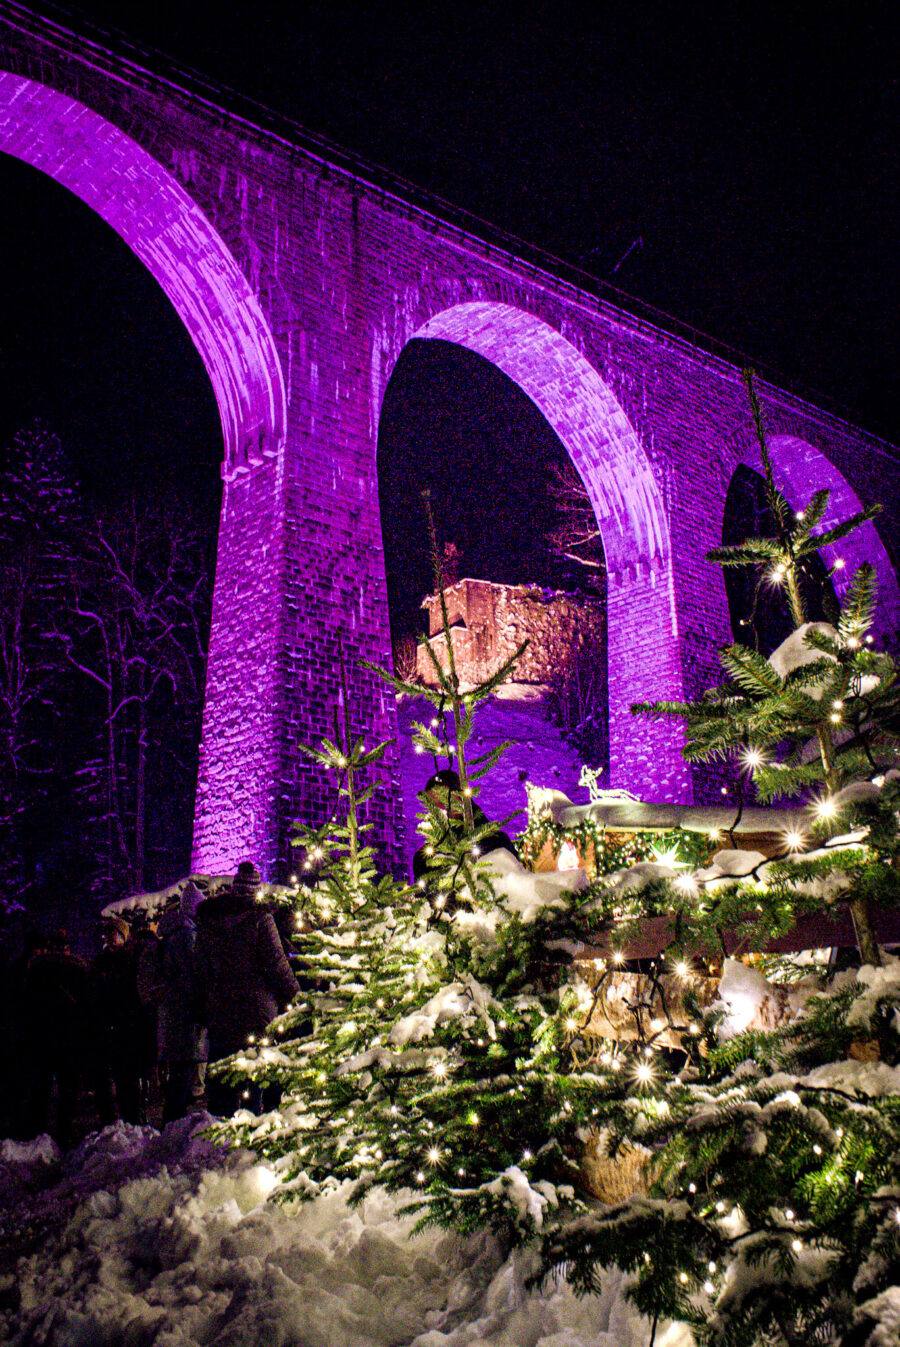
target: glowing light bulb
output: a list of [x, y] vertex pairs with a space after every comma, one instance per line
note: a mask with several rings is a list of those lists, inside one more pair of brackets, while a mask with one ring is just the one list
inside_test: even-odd
[[635, 1070], [635, 1076], [640, 1084], [649, 1083], [652, 1079], [654, 1074], [652, 1066], [647, 1062], [643, 1062], [638, 1064]]
[[441, 1158], [441, 1151], [436, 1147], [431, 1147], [427, 1153], [427, 1159], [429, 1163], [433, 1165], [438, 1163]]
[[679, 1279], [682, 1284], [686, 1284], [689, 1279], [687, 1272], [682, 1271], [679, 1275]]
[[824, 798], [815, 802], [813, 807], [817, 816], [821, 819], [830, 819], [836, 816], [837, 808], [832, 798]]
[[786, 1209], [785, 1214], [785, 1219], [791, 1222], [795, 1219], [795, 1212], [791, 1209]]
[[749, 747], [742, 753], [742, 761], [745, 768], [752, 771], [757, 769], [764, 763], [764, 756], [757, 748]]
[[522, 1152], [522, 1158], [523, 1162], [529, 1162], [533, 1157], [532, 1153], [528, 1148]]
[[431, 1065], [431, 1070], [436, 1079], [442, 1079], [446, 1077], [447, 1073], [447, 1065], [442, 1061], [436, 1061]]
[[418, 1171], [415, 1176], [415, 1179], [418, 1184], [424, 1184], [425, 1180], [425, 1175], [422, 1171]]
[[800, 1239], [796, 1238], [792, 1240], [791, 1245], [792, 1250], [796, 1253], [802, 1252], [803, 1245]]
[[624, 960], [624, 954], [619, 950], [615, 950], [612, 955], [612, 959], [615, 964], [621, 964]]
[[709, 1280], [704, 1282], [703, 1289], [706, 1294], [711, 1295], [715, 1293], [715, 1287], [713, 1283]]
[[799, 830], [794, 829], [787, 831], [784, 835], [784, 843], [789, 850], [794, 852], [802, 850], [805, 846], [806, 840], [804, 836]]
[[679, 960], [675, 965], [675, 973], [680, 978], [685, 978], [689, 972], [689, 966], [686, 960]]
[[841, 570], [845, 568], [846, 563], [843, 558], [837, 558], [833, 564], [833, 569], [837, 570]]

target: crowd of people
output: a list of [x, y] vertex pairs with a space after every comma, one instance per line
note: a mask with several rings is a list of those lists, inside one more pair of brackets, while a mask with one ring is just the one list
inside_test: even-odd
[[152, 1104], [161, 1105], [162, 1124], [204, 1107], [221, 1116], [242, 1104], [257, 1108], [276, 1101], [241, 1097], [245, 1093], [214, 1077], [207, 1079], [207, 1065], [240, 1049], [295, 997], [299, 988], [272, 911], [257, 898], [261, 878], [252, 862], [241, 862], [232, 883], [207, 898], [191, 880], [169, 904], [156, 925], [140, 910], [130, 922], [116, 915], [104, 918], [99, 952], [90, 963], [72, 952], [64, 930], [47, 937], [27, 933], [24, 948], [9, 970], [5, 983], [6, 1125], [12, 1136], [24, 1139], [49, 1131], [63, 1148], [72, 1143], [80, 1109], [102, 1125], [117, 1120], [145, 1124]]

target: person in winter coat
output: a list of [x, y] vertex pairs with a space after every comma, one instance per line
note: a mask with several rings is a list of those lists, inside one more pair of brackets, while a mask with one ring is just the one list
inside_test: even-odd
[[163, 1094], [163, 1123], [167, 1123], [202, 1105], [208, 1049], [208, 1036], [202, 1018], [194, 956], [197, 935], [196, 912], [204, 896], [193, 881], [188, 881], [178, 900], [163, 916], [158, 929], [159, 942], [156, 975], [157, 1041], [158, 1059], [164, 1079]]
[[148, 1086], [145, 1074], [146, 1065], [142, 1048], [146, 1017], [137, 988], [136, 952], [128, 923], [119, 917], [105, 919], [102, 931], [102, 947], [91, 968], [93, 1011], [98, 1054], [97, 1071], [98, 1110], [104, 1126], [118, 1117], [127, 1122], [143, 1124], [147, 1121], [146, 1113]]
[[[70, 950], [66, 933], [60, 929], [49, 940], [34, 947], [27, 960], [22, 983], [22, 1002], [24, 1065], [24, 1135], [29, 1136], [51, 1131], [63, 1149], [70, 1144], [88, 1035], [89, 993], [87, 965]], [[51, 1098], [54, 1078], [57, 1086], [57, 1105], [55, 1126], [52, 1120]]]
[[[255, 900], [261, 878], [251, 861], [242, 862], [230, 889], [203, 902], [197, 910], [196, 968], [204, 1019], [209, 1031], [209, 1057], [213, 1062], [246, 1047], [251, 1036], [259, 1036], [274, 1017], [291, 1001], [300, 989], [287, 961], [272, 915]], [[212, 1113], [233, 1112], [243, 1101], [242, 1090], [211, 1078], [208, 1090], [209, 1106]]]

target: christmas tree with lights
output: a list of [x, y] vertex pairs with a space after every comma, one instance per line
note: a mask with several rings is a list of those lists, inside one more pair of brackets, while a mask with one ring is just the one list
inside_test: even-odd
[[831, 623], [809, 623], [802, 595], [803, 559], [873, 516], [873, 509], [816, 534], [828, 506], [827, 492], [816, 492], [806, 510], [794, 515], [775, 487], [758, 400], [747, 377], [776, 535], [717, 550], [709, 558], [723, 565], [758, 565], [768, 582], [784, 586], [795, 631], [768, 660], [743, 645], [731, 645], [719, 655], [727, 680], [696, 702], [635, 707], [637, 713], [684, 719], [688, 759], [732, 761], [739, 784], [739, 811], [752, 784], [761, 800], [802, 796], [799, 821], [778, 859], [724, 852], [722, 861], [683, 875], [671, 886], [671, 910], [681, 939], [668, 956], [687, 985], [698, 981], [690, 956], [714, 950], [724, 931], [759, 951], [770, 936], [788, 930], [800, 912], [849, 904], [863, 967], [810, 979], [783, 1028], [743, 1028], [755, 1011], [741, 1007], [759, 972], [727, 960], [718, 999], [685, 1030], [663, 1008], [659, 1040], [674, 1027], [680, 1036], [681, 1054], [657, 1053], [620, 1088], [598, 1090], [596, 1119], [607, 1155], [643, 1146], [643, 1172], [631, 1198], [544, 1232], [544, 1274], [564, 1269], [580, 1291], [596, 1290], [611, 1263], [631, 1274], [629, 1296], [652, 1321], [651, 1342], [665, 1319], [685, 1321], [698, 1341], [716, 1347], [790, 1347], [813, 1343], [865, 1344], [895, 1340], [900, 1246], [900, 961], [880, 951], [872, 925], [873, 907], [899, 900], [897, 669], [893, 657], [874, 649], [869, 634], [876, 587], [872, 568], [860, 567]]
[[303, 921], [309, 928], [297, 936], [305, 994], [273, 1024], [265, 1038], [223, 1064], [229, 1080], [281, 1087], [281, 1107], [258, 1118], [244, 1111], [219, 1126], [219, 1135], [252, 1148], [275, 1166], [281, 1195], [313, 1195], [346, 1181], [353, 1201], [375, 1186], [410, 1193], [410, 1205], [426, 1220], [464, 1231], [489, 1226], [513, 1243], [542, 1229], [548, 1215], [576, 1205], [585, 1130], [589, 1127], [598, 1081], [618, 1068], [598, 1044], [589, 1049], [580, 1032], [588, 989], [573, 984], [568, 950], [602, 920], [588, 911], [590, 895], [573, 876], [537, 879], [503, 846], [482, 856], [494, 828], [477, 813], [478, 782], [500, 755], [497, 750], [471, 760], [467, 754], [476, 709], [508, 674], [511, 662], [480, 686], [463, 688], [457, 675], [437, 546], [429, 512], [432, 557], [442, 604], [445, 664], [434, 658], [438, 689], [422, 689], [384, 674], [399, 693], [425, 696], [444, 723], [416, 725], [415, 740], [424, 752], [453, 760], [456, 774], [426, 796], [422, 827], [428, 849], [421, 878], [414, 888], [375, 875], [358, 833], [359, 777], [377, 761], [385, 746], [366, 751], [350, 730], [345, 689], [343, 727], [311, 753], [324, 770], [341, 774], [342, 818], [302, 836], [308, 879]]
[[[787, 849], [800, 855], [810, 846], [810, 835], [844, 833], [856, 822], [865, 829], [867, 848], [854, 858], [840, 852], [802, 864], [782, 867], [771, 893], [780, 908], [793, 896], [804, 905], [811, 880], [827, 880], [839, 870], [849, 876], [847, 895], [862, 959], [878, 965], [880, 956], [871, 917], [871, 901], [895, 902], [900, 895], [893, 873], [900, 853], [894, 813], [899, 792], [891, 774], [900, 762], [900, 679], [895, 658], [874, 648], [871, 632], [877, 581], [871, 564], [859, 567], [839, 608], [831, 602], [833, 622], [809, 622], [803, 593], [809, 558], [873, 518], [881, 508], [873, 505], [832, 527], [816, 532], [828, 509], [829, 491], [817, 490], [804, 510], [794, 513], [776, 486], [752, 373], [746, 379], [764, 471], [765, 491], [775, 533], [714, 550], [707, 559], [726, 567], [756, 566], [760, 583], [783, 587], [794, 630], [769, 658], [738, 642], [723, 649], [718, 656], [727, 679], [695, 702], [643, 704], [631, 708], [638, 714], [681, 719], [686, 725], [685, 757], [690, 761], [722, 760], [733, 765], [740, 809], [750, 784], [761, 802], [803, 796], [810, 811], [810, 829], [798, 828], [785, 838]], [[829, 575], [844, 567], [839, 558]]]

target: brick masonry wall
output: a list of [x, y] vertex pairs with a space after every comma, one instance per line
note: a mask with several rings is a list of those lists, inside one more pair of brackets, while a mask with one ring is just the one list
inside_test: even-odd
[[[470, 687], [494, 675], [527, 639], [528, 646], [516, 664], [513, 676], [516, 683], [549, 684], [566, 667], [571, 652], [585, 645], [602, 657], [605, 638], [605, 602], [526, 586], [509, 586], [466, 577], [445, 591], [455, 665], [459, 678]], [[446, 669], [447, 660], [438, 595], [427, 596], [423, 605], [428, 612], [431, 649], [441, 668]], [[417, 673], [423, 682], [438, 685], [433, 663], [420, 645], [417, 655]]]
[[[382, 739], [397, 732], [394, 698], [359, 659], [390, 663], [390, 645], [377, 488], [377, 428], [384, 391], [402, 347], [415, 335], [455, 340], [491, 358], [525, 389], [556, 429], [593, 495], [610, 570], [607, 613], [611, 778], [649, 798], [690, 799], [711, 787], [682, 763], [674, 728], [631, 720], [631, 701], [696, 694], [716, 675], [715, 647], [731, 638], [724, 584], [704, 554], [720, 542], [725, 493], [737, 464], [756, 460], [741, 372], [482, 241], [217, 106], [209, 92], [187, 92], [147, 68], [84, 43], [4, 0], [0, 5], [0, 68], [66, 95], [78, 106], [54, 119], [13, 97], [0, 120], [0, 145], [50, 171], [56, 154], [74, 164], [93, 142], [84, 107], [117, 129], [118, 158], [104, 163], [108, 192], [94, 207], [111, 217], [129, 179], [149, 155], [171, 185], [169, 251], [155, 261], [152, 231], [161, 227], [148, 202], [139, 244], [195, 338], [219, 395], [228, 447], [195, 832], [195, 864], [219, 870], [250, 850], [271, 876], [289, 867], [290, 820], [330, 811], [334, 794], [298, 749], [331, 729], [337, 701], [339, 644], [351, 671], [351, 716], [359, 731]], [[893, 564], [900, 542], [900, 462], [889, 446], [764, 383], [760, 390], [784, 490], [798, 502], [828, 474], [847, 504], [881, 498], [887, 509], [849, 560], [865, 553], [878, 564], [882, 584], [881, 633], [893, 640], [900, 625], [900, 602]], [[386, 856], [400, 863], [404, 846], [398, 757], [391, 749], [371, 817]], [[210, 286], [218, 276], [220, 289], [202, 312], [191, 306], [192, 281]], [[222, 265], [203, 272], [202, 255]]]

